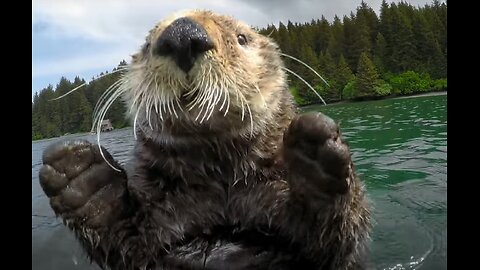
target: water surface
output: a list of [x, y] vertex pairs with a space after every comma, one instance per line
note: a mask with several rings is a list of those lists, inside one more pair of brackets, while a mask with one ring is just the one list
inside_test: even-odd
[[[376, 269], [424, 269], [441, 270], [446, 269], [447, 245], [447, 197], [447, 136], [446, 95], [421, 97], [309, 107], [306, 111], [322, 111], [340, 123], [343, 133], [349, 144], [360, 176], [365, 181], [372, 204], [375, 222], [371, 245], [372, 259]], [[45, 147], [58, 139], [32, 143], [32, 269], [39, 270], [76, 269], [87, 270], [100, 268], [90, 265], [72, 235], [54, 215], [38, 183], [38, 173], [41, 163], [41, 154]], [[125, 129], [102, 134], [102, 144], [121, 162], [128, 160], [134, 141], [131, 129]], [[83, 138], [94, 142], [96, 138], [91, 135], [73, 135], [68, 138]]]

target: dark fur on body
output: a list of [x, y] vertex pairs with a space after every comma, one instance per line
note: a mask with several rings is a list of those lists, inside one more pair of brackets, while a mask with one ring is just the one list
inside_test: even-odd
[[[281, 89], [262, 94], [277, 106], [264, 111], [254, 108], [251, 113], [254, 124], [251, 137], [242, 132], [248, 125], [238, 119], [238, 106], [224, 119], [214, 113], [212, 119], [204, 125], [192, 122], [187, 118], [178, 121], [172, 116], [154, 122], [151, 130], [146, 129], [147, 119], [141, 121], [131, 170], [113, 171], [102, 158], [97, 147], [85, 141], [61, 142], [50, 146], [44, 153], [44, 165], [40, 172], [40, 180], [54, 210], [74, 232], [90, 257], [102, 267], [116, 269], [363, 269], [370, 225], [370, 219], [363, 188], [355, 173], [348, 148], [341, 138], [337, 125], [323, 114], [310, 114], [298, 116], [287, 86], [280, 80]], [[107, 158], [115, 167], [120, 167], [108, 153]]]

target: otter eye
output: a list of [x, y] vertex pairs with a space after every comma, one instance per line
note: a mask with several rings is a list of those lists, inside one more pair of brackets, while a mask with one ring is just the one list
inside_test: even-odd
[[242, 45], [242, 46], [247, 44], [247, 40], [245, 36], [243, 34], [239, 34], [238, 36], [237, 34], [237, 39], [239, 44]]

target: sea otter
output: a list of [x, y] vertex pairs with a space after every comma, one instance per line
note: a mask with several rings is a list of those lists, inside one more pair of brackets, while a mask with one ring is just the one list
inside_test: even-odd
[[122, 96], [131, 110], [137, 140], [130, 170], [123, 169], [105, 149], [85, 141], [66, 141], [55, 143], [44, 151], [40, 182], [54, 211], [74, 233], [91, 259], [105, 269], [364, 269], [370, 229], [370, 213], [364, 188], [356, 174], [349, 149], [334, 121], [321, 113], [299, 115], [289, 90], [279, 48], [270, 38], [258, 34], [245, 24], [232, 18], [207, 11], [186, 11], [164, 20], [151, 30], [139, 52], [135, 54], [110, 98], [104, 98], [105, 104], [97, 113], [99, 122], [112, 99]]

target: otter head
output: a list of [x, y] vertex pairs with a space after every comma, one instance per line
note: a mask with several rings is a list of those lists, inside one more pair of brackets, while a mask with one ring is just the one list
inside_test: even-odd
[[173, 16], [162, 21], [151, 30], [141, 50], [134, 55], [123, 80], [126, 100], [129, 105], [137, 127], [146, 132], [150, 129], [177, 136], [206, 134], [211, 135], [234, 134], [247, 136], [260, 132], [265, 123], [271, 120], [279, 104], [281, 96], [287, 93], [286, 75], [282, 69], [283, 65], [278, 47], [272, 40], [257, 33], [247, 25], [232, 18], [216, 14], [209, 11], [188, 11]]

